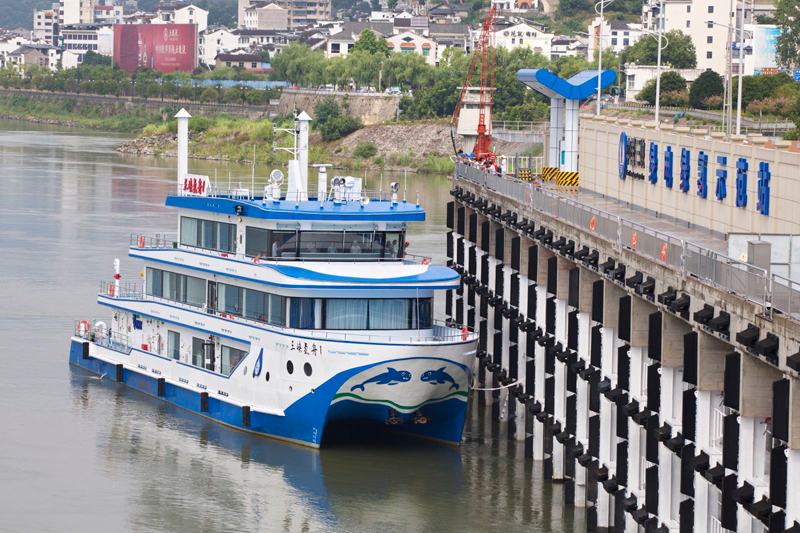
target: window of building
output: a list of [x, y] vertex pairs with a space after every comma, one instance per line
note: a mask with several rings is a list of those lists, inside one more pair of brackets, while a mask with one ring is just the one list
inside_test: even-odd
[[687, 13], [690, 13], [691, 11], [691, 5], [687, 5]]
[[189, 246], [226, 252], [235, 252], [236, 228], [235, 224], [231, 224], [199, 219], [188, 217], [181, 217], [181, 244]]
[[714, 12], [714, 6], [708, 6], [708, 12], [709, 14], [713, 14]]
[[221, 353], [220, 372], [224, 375], [229, 376], [246, 355], [245, 351], [223, 345], [221, 348]]
[[201, 307], [206, 303], [206, 283], [204, 279], [147, 267], [146, 291], [149, 295], [194, 306]]
[[180, 333], [173, 331], [168, 331], [168, 354], [172, 359], [179, 360], [180, 358]]
[[706, 55], [707, 59], [712, 59], [712, 53], [711, 51], [707, 51]]
[[339, 54], [340, 52], [340, 43], [331, 43], [331, 53], [334, 54]]
[[707, 42], [708, 44], [712, 44], [713, 42], [713, 36], [709, 36], [711, 35], [707, 36]]
[[612, 38], [611, 41], [612, 46], [616, 46], [618, 43], [618, 39], [616, 38]]
[[257, 68], [257, 64], [256, 62], [252, 62], [251, 64], [251, 68]]
[[690, 26], [691, 21], [687, 20], [686, 23], [686, 27], [689, 28]]
[[623, 31], [623, 36], [629, 36], [629, 31], [625, 31], [624, 33]]
[[617, 36], [618, 34], [618, 32], [617, 31], [613, 31], [611, 32], [612, 36]]
[[624, 38], [623, 41], [623, 46], [627, 47], [628, 45], [629, 47], [629, 42], [630, 42], [629, 38]]
[[422, 56], [425, 57], [429, 57], [430, 55], [430, 48], [423, 48], [422, 51]]
[[713, 22], [708, 22], [707, 24], [707, 28], [712, 29], [714, 25]]

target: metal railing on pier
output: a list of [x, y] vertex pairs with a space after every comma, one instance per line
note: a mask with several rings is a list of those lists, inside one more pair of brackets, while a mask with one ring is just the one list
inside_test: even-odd
[[74, 323], [74, 336], [86, 339], [98, 345], [123, 353], [128, 354], [131, 352], [132, 346], [129, 336], [121, 333], [111, 331], [108, 325], [112, 322], [97, 321], [90, 325], [87, 321], [80, 321], [76, 320]]
[[770, 288], [770, 280], [766, 270], [735, 259], [677, 237], [626, 219], [618, 215], [603, 211], [528, 182], [520, 181], [510, 177], [494, 175], [464, 163], [455, 163], [456, 179], [465, 179], [512, 199], [519, 201], [534, 209], [584, 231], [592, 233], [610, 242], [619, 250], [626, 249], [678, 271], [684, 276], [689, 275], [708, 282], [761, 305], [766, 315], [774, 309], [788, 314], [800, 312], [800, 285], [779, 276], [773, 276], [773, 280], [780, 278], [778, 300], [773, 299], [776, 283]]

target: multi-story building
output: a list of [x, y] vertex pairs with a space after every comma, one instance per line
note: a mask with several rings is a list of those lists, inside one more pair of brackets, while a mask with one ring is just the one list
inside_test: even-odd
[[259, 1], [255, 2], [245, 9], [245, 21], [244, 28], [248, 29], [265, 30], [278, 30], [287, 31], [289, 24], [289, 13], [288, 9], [283, 8], [274, 2]]
[[[310, 25], [316, 24], [322, 21], [330, 20], [332, 15], [331, 0], [277, 0], [277, 5], [282, 8], [288, 10], [288, 28], [293, 30]], [[245, 11], [254, 4], [262, 0], [238, 0], [238, 24], [239, 28], [247, 28]]]
[[325, 52], [326, 57], [346, 57], [349, 51], [354, 47], [355, 43], [360, 37], [361, 32], [365, 29], [369, 29], [375, 33], [378, 38], [382, 37], [387, 38], [394, 34], [392, 23], [382, 22], [347, 22], [342, 26], [340, 31], [333, 33], [328, 37], [325, 48]]
[[8, 58], [10, 54], [14, 52], [21, 47], [29, 44], [33, 44], [32, 40], [15, 34], [3, 33], [0, 37], [0, 67], [5, 67], [9, 62]]
[[33, 39], [42, 40], [52, 44], [54, 43], [54, 31], [56, 36], [58, 31], [60, 5], [55, 2], [50, 9], [34, 10], [33, 19]]
[[52, 71], [56, 71], [60, 56], [60, 50], [56, 47], [48, 44], [34, 43], [26, 43], [5, 56], [5, 65], [15, 66], [22, 74], [29, 65], [34, 65], [48, 68]]
[[[724, 75], [727, 69], [728, 27], [735, 25], [736, 17], [730, 10], [730, 3], [717, 0], [665, 0], [663, 4], [664, 8], [664, 31], [678, 30], [690, 36], [695, 47], [697, 58], [697, 67], [706, 70], [714, 70]], [[660, 2], [651, 0], [643, 5], [643, 29], [650, 31], [657, 31]]]
[[535, 8], [538, 4], [536, 0], [492, 0], [491, 5], [496, 7], [498, 11], [517, 13], [523, 13], [531, 9]]
[[438, 57], [436, 41], [422, 36], [410, 31], [407, 31], [402, 33], [388, 37], [387, 40], [389, 50], [403, 54], [415, 53], [422, 56], [429, 65], [435, 65]]
[[468, 53], [470, 50], [469, 25], [465, 24], [458, 24], [441, 23], [437, 24], [432, 24], [428, 27], [427, 36], [437, 43], [437, 47], [436, 66], [440, 62], [442, 54], [447, 48], [458, 48]]
[[101, 24], [105, 23], [112, 24], [121, 24], [123, 19], [123, 13], [124, 9], [122, 5], [96, 5], [94, 8], [94, 18], [93, 22]]
[[95, 24], [75, 24], [73, 25], [64, 25], [61, 30], [60, 46], [62, 50], [75, 52], [77, 55], [77, 64], [80, 65], [83, 61], [83, 57], [86, 51], [92, 51], [99, 54], [109, 56], [113, 56], [113, 28], [111, 25]]
[[208, 15], [208, 11], [190, 4], [188, 5], [165, 5], [158, 8], [156, 12], [156, 17], [149, 22], [156, 24], [196, 24], [198, 34], [207, 28]]
[[502, 46], [510, 50], [512, 49], [525, 47], [542, 54], [549, 58], [551, 54], [551, 45], [554, 35], [543, 31], [527, 23], [523, 23], [496, 30], [495, 42], [497, 46]]
[[223, 27], [210, 27], [198, 35], [198, 56], [201, 61], [207, 65], [211, 65], [215, 63], [217, 57], [220, 53], [232, 51], [239, 47], [239, 35]]
[[448, 23], [459, 23], [469, 15], [470, 7], [469, 5], [459, 4], [452, 4], [448, 2], [443, 2], [428, 9], [428, 16], [432, 21]]
[[551, 49], [550, 60], [556, 60], [562, 57], [580, 57], [587, 58], [588, 48], [586, 43], [579, 39], [573, 37], [563, 36], [556, 36], [551, 42]]
[[593, 59], [596, 50], [601, 32], [603, 40], [602, 49], [606, 50], [610, 47], [616, 55], [629, 46], [631, 46], [641, 38], [643, 34], [642, 24], [603, 20], [601, 29], [601, 22], [600, 17], [596, 17], [589, 25], [588, 32], [593, 37], [589, 39], [588, 50], [588, 57]]

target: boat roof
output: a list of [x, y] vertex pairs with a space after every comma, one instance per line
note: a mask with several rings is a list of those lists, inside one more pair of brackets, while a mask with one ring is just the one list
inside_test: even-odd
[[365, 205], [358, 201], [336, 202], [329, 200], [320, 202], [313, 199], [304, 201], [277, 201], [259, 199], [240, 199], [224, 197], [168, 195], [166, 199], [166, 206], [271, 220], [312, 220], [362, 222], [379, 221], [408, 222], [425, 220], [425, 210], [419, 206], [405, 201], [394, 203], [388, 200], [374, 200]]

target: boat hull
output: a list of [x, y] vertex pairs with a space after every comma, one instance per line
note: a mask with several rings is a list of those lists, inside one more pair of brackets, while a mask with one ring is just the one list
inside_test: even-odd
[[[324, 430], [329, 422], [348, 420], [370, 421], [401, 432], [458, 445], [461, 439], [468, 405], [471, 370], [466, 356], [460, 361], [433, 357], [411, 357], [362, 365], [338, 373], [281, 411], [257, 403], [245, 405], [214, 390], [201, 390], [175, 376], [159, 373], [151, 365], [133, 364], [125, 359], [131, 356], [74, 336], [71, 342], [69, 363], [125, 385], [230, 427], [317, 448], [321, 443]], [[139, 351], [136, 355], [163, 358]]]

